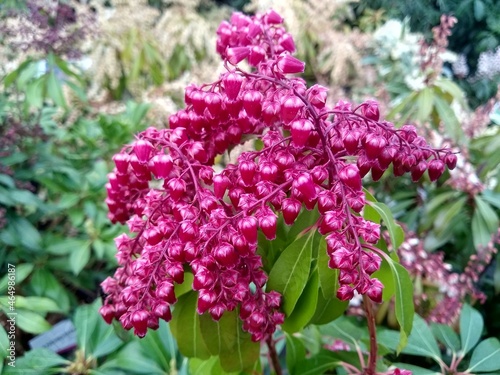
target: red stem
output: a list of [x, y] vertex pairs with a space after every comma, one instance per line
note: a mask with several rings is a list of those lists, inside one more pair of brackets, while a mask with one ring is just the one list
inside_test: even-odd
[[272, 337], [270, 335], [266, 341], [267, 344], [269, 349], [269, 353], [273, 367], [276, 373], [276, 375], [282, 375], [282, 371], [278, 355], [276, 351], [275, 344]]
[[371, 300], [365, 295], [363, 297], [365, 311], [366, 315], [370, 338], [370, 347], [368, 363], [368, 367], [364, 369], [364, 374], [369, 375], [376, 375], [377, 350], [376, 327], [375, 316], [373, 311], [372, 304]]

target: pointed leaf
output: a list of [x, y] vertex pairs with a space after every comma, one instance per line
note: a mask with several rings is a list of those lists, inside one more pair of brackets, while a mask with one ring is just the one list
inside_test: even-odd
[[300, 331], [311, 319], [314, 315], [318, 298], [319, 278], [317, 272], [313, 272], [296, 305], [292, 313], [286, 317], [282, 327], [286, 332], [292, 333]]
[[66, 108], [66, 103], [62, 89], [61, 83], [56, 76], [53, 70], [48, 75], [47, 83], [47, 87], [48, 93], [56, 105], [62, 108]]
[[312, 249], [313, 239], [316, 232], [311, 230], [303, 236], [299, 238], [292, 243], [283, 251], [274, 265], [269, 275], [269, 279], [267, 285], [267, 290], [275, 290], [279, 292], [283, 295], [283, 310], [288, 317], [293, 310], [308, 281], [310, 268], [312, 257]]
[[413, 323], [413, 329], [410, 336], [409, 335], [407, 346], [402, 351], [402, 353], [415, 355], [419, 356], [430, 357], [439, 362], [441, 359], [440, 351], [437, 343], [429, 327], [423, 319], [419, 316], [415, 315]]
[[[242, 331], [241, 322], [236, 311], [226, 312], [219, 321], [215, 321], [207, 314], [200, 316], [200, 325], [202, 337], [208, 349], [212, 355], [218, 355], [221, 363], [217, 365], [225, 371], [237, 371], [248, 370], [252, 368], [258, 360], [260, 345], [251, 340], [251, 336], [247, 333]], [[204, 370], [207, 367], [203, 366]]]
[[461, 348], [462, 346], [461, 354], [465, 355], [477, 344], [481, 337], [484, 325], [483, 317], [478, 311], [474, 309], [468, 304], [464, 304], [461, 311], [460, 320], [460, 328]]
[[69, 259], [69, 263], [71, 267], [72, 272], [76, 275], [80, 273], [90, 260], [91, 250], [90, 246], [91, 242], [89, 241], [82, 242], [77, 243], [79, 244], [70, 250], [71, 251]]
[[392, 272], [395, 291], [395, 308], [396, 318], [400, 326], [400, 342], [397, 350], [398, 354], [406, 344], [408, 336], [409, 336], [412, 329], [414, 313], [413, 296], [413, 285], [407, 270], [399, 264], [394, 262], [390, 257], [386, 256], [385, 259], [387, 260]]
[[197, 293], [191, 292], [181, 296], [180, 296], [175, 306], [171, 323], [170, 323], [172, 332], [177, 342], [179, 350], [185, 357], [195, 357], [203, 359], [207, 359], [210, 355], [210, 354], [202, 338], [199, 315], [196, 310], [197, 300]]
[[306, 351], [303, 342], [298, 338], [285, 332], [286, 342], [286, 362], [289, 373], [293, 374], [297, 363], [298, 362], [305, 358]]
[[460, 349], [460, 341], [459, 337], [455, 331], [449, 326], [441, 324], [431, 323], [431, 329], [434, 335], [437, 339], [439, 341], [456, 354]]
[[329, 256], [327, 253], [327, 244], [325, 239], [323, 236], [319, 239], [318, 254], [318, 266], [319, 282], [324, 299], [329, 299], [335, 296], [339, 286], [338, 281], [338, 270], [331, 269], [328, 265], [329, 261]]
[[467, 372], [471, 373], [493, 371], [500, 370], [500, 341], [496, 338], [489, 338], [479, 343], [477, 347], [474, 350], [470, 362], [470, 366]]
[[325, 299], [324, 294], [321, 290], [318, 294], [318, 300], [316, 306], [314, 315], [311, 319], [309, 323], [311, 324], [320, 325], [329, 323], [343, 315], [348, 306], [348, 301], [341, 301], [335, 296]]
[[418, 106], [417, 119], [422, 123], [427, 122], [432, 110], [433, 104], [433, 98], [434, 96], [433, 91], [430, 87], [426, 87], [418, 93], [417, 100], [417, 108]]
[[373, 208], [374, 208], [381, 217], [390, 235], [391, 241], [393, 247], [393, 251], [397, 250], [404, 240], [404, 232], [399, 224], [396, 223], [394, 219], [391, 211], [388, 206], [382, 203], [378, 202], [366, 202]]

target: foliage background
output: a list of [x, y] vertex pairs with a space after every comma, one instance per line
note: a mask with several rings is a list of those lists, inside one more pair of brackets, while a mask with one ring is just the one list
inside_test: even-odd
[[[75, 10], [79, 21], [71, 25], [86, 32], [77, 46], [78, 57], [71, 57], [54, 50], [42, 50], [33, 45], [21, 50], [14, 45], [9, 32], [22, 29], [29, 2], [4, 1], [0, 7], [0, 137], [0, 306], [6, 310], [7, 263], [16, 264], [18, 321], [16, 339], [20, 367], [33, 368], [33, 361], [46, 360], [39, 371], [89, 373], [90, 369], [120, 373], [158, 373], [173, 370], [197, 373], [201, 364], [181, 357], [166, 325], [142, 342], [94, 317], [100, 300], [99, 284], [115, 266], [113, 238], [126, 228], [111, 226], [106, 217], [106, 174], [112, 169], [111, 158], [137, 132], [150, 125], [168, 126], [168, 115], [183, 106], [183, 90], [190, 82], [214, 81], [221, 69], [215, 51], [215, 31], [220, 21], [228, 17], [233, 9], [257, 12], [273, 7], [286, 18], [290, 32], [296, 37], [299, 56], [307, 62], [306, 80], [329, 86], [332, 101], [343, 97], [357, 101], [376, 96], [383, 110], [397, 123], [411, 122], [437, 145], [453, 146], [460, 154], [458, 169], [434, 184], [386, 178], [370, 191], [390, 207], [394, 216], [404, 224], [410, 241], [401, 256], [417, 258], [424, 269], [410, 269], [416, 288], [418, 312], [431, 321], [441, 309], [456, 309], [446, 324], [457, 324], [462, 302], [473, 303], [484, 319], [484, 334], [500, 337], [500, 324], [496, 318], [500, 312], [500, 261], [495, 253], [498, 239], [500, 200], [500, 155], [500, 105], [495, 97], [500, 79], [500, 3], [494, 0], [440, 1], [290, 1], [163, 1], [95, 1], [87, 3], [59, 1]], [[432, 85], [424, 82], [428, 72], [420, 70], [420, 38], [429, 41], [442, 13], [453, 13], [458, 19], [447, 48], [456, 55], [443, 53], [444, 67]], [[67, 316], [74, 320], [78, 335], [77, 350], [62, 357], [43, 351], [30, 350], [28, 340]], [[380, 308], [380, 322], [391, 328], [391, 304]], [[6, 331], [0, 328], [0, 358], [6, 357]], [[432, 367], [427, 362], [413, 359], [419, 366]], [[0, 313], [0, 322], [6, 328], [6, 315]], [[139, 360], [131, 364], [130, 352]], [[213, 374], [219, 364], [213, 363]]]

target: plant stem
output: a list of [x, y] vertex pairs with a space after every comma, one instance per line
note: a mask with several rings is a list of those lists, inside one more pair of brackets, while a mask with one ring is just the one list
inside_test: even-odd
[[376, 327], [376, 323], [371, 300], [364, 294], [363, 298], [369, 332], [370, 338], [370, 347], [368, 363], [368, 367], [365, 369], [364, 374], [369, 375], [374, 375], [376, 372], [377, 350]]
[[282, 371], [278, 356], [272, 336], [270, 335], [266, 342], [268, 346], [269, 350], [269, 355], [270, 355], [274, 370], [275, 370], [276, 374], [277, 375], [282, 375]]

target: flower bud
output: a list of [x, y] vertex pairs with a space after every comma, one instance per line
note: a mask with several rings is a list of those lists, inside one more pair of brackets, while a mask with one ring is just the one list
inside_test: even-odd
[[256, 169], [257, 171], [257, 166], [254, 161], [250, 160], [244, 160], [239, 163], [238, 168], [240, 172], [240, 175], [243, 181], [247, 186], [252, 184], [255, 173]]
[[286, 124], [290, 123], [296, 116], [299, 110], [304, 107], [304, 103], [297, 96], [293, 95], [285, 96], [282, 101], [281, 110], [281, 117], [282, 121]]
[[99, 312], [103, 318], [106, 322], [106, 323], [111, 324], [112, 321], [115, 316], [115, 311], [113, 307], [113, 305], [104, 305], [100, 307]]
[[292, 122], [291, 126], [291, 130], [292, 140], [297, 147], [302, 147], [306, 144], [311, 133], [314, 128], [314, 126], [310, 120], [306, 119], [301, 119]]
[[280, 37], [279, 41], [279, 45], [286, 51], [293, 53], [296, 51], [295, 43], [293, 38], [289, 33], [285, 33]]
[[214, 193], [215, 195], [218, 199], [222, 199], [225, 193], [228, 186], [229, 186], [230, 182], [229, 178], [224, 175], [220, 174], [213, 176], [214, 189]]
[[380, 155], [382, 150], [386, 147], [387, 143], [386, 139], [384, 137], [377, 134], [370, 134], [366, 137], [364, 146], [367, 157], [372, 160], [378, 158]]
[[291, 74], [300, 73], [304, 72], [305, 66], [304, 62], [288, 54], [285, 54], [278, 57], [277, 67], [281, 73], [286, 74]]
[[435, 181], [443, 174], [445, 167], [444, 163], [442, 160], [438, 159], [434, 159], [429, 163], [428, 167], [428, 171], [429, 177], [431, 181]]
[[310, 201], [314, 200], [317, 196], [315, 185], [312, 178], [310, 174], [305, 172], [298, 175], [297, 177], [293, 182], [293, 186], [299, 190], [301, 194], [305, 197], [305, 199]]
[[112, 158], [115, 163], [117, 171], [122, 174], [128, 173], [127, 172], [127, 171], [129, 163], [129, 155], [124, 153], [119, 153], [115, 155]]
[[233, 65], [236, 65], [247, 57], [250, 53], [250, 48], [248, 47], [235, 47], [231, 48], [226, 49], [227, 61]]
[[348, 164], [341, 169], [338, 174], [340, 179], [345, 185], [349, 187], [355, 191], [360, 191], [362, 186], [361, 183], [361, 179], [360, 172], [357, 166], [353, 164]]
[[259, 216], [259, 226], [264, 234], [268, 240], [274, 240], [276, 237], [277, 223], [277, 219], [275, 214], [269, 209], [270, 210], [266, 210], [267, 213], [263, 215]]
[[337, 291], [336, 295], [338, 299], [342, 301], [346, 301], [351, 300], [354, 296], [354, 289], [350, 286], [345, 284], [345, 285], [340, 286], [340, 287]]
[[282, 206], [282, 211], [285, 223], [288, 225], [293, 225], [300, 212], [302, 206], [301, 204], [297, 199], [293, 198], [287, 198], [282, 201], [281, 208]]
[[247, 114], [251, 117], [255, 118], [259, 118], [261, 111], [261, 107], [263, 99], [263, 95], [259, 92], [254, 90], [249, 90], [244, 93], [243, 98], [243, 106]]
[[167, 187], [169, 191], [170, 195], [174, 201], [178, 201], [185, 193], [186, 191], [186, 183], [183, 179], [179, 178], [175, 178], [170, 180], [167, 182]]
[[449, 169], [452, 170], [456, 167], [457, 161], [457, 156], [454, 154], [453, 154], [450, 153], [445, 156], [444, 161]]
[[416, 182], [422, 177], [424, 173], [427, 169], [427, 162], [424, 160], [422, 160], [415, 166], [411, 169], [411, 177], [413, 182]]
[[159, 179], [163, 179], [168, 177], [173, 167], [173, 163], [172, 159], [170, 155], [163, 154], [159, 154], [154, 156], [151, 160], [153, 174]]
[[[232, 101], [236, 100], [237, 97], [240, 91], [241, 85], [242, 87], [243, 78], [239, 75], [235, 73], [228, 73], [224, 76], [222, 81], [225, 89], [225, 92], [228, 98]], [[236, 112], [239, 112], [239, 108], [238, 111]]]
[[362, 114], [367, 118], [374, 121], [378, 121], [380, 117], [379, 108], [378, 104], [376, 101], [372, 100], [367, 100], [361, 108], [362, 108]]
[[219, 264], [226, 267], [230, 267], [234, 266], [237, 262], [239, 257], [235, 250], [233, 246], [228, 243], [223, 243], [215, 248], [214, 253], [215, 258]]
[[150, 154], [153, 149], [152, 145], [149, 141], [143, 140], [142, 139], [137, 141], [134, 144], [134, 152], [138, 159], [140, 163], [145, 163], [149, 160]]
[[370, 284], [366, 292], [366, 295], [373, 301], [377, 303], [381, 303], [382, 301], [382, 294], [384, 286], [383, 285], [378, 279], [374, 278], [375, 279], [371, 279]]
[[256, 66], [262, 61], [263, 61], [266, 55], [266, 51], [260, 46], [253, 46], [250, 52], [248, 60], [250, 66]]
[[253, 244], [257, 242], [257, 228], [258, 222], [256, 218], [252, 216], [248, 216], [239, 220], [238, 225], [238, 227], [241, 233], [250, 244]]

